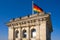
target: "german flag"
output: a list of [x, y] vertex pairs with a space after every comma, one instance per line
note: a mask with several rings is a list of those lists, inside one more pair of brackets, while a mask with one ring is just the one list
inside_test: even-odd
[[40, 7], [35, 4], [33, 6], [33, 10], [39, 13], [43, 12], [43, 11]]

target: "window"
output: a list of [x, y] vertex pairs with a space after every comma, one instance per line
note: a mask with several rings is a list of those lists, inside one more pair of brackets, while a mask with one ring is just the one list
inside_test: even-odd
[[23, 30], [23, 38], [26, 38], [27, 35], [26, 30]]
[[36, 31], [37, 30], [33, 29], [31, 31], [31, 38], [35, 38], [36, 36]]
[[16, 34], [15, 37], [18, 38], [18, 35], [19, 31], [17, 29], [15, 33]]

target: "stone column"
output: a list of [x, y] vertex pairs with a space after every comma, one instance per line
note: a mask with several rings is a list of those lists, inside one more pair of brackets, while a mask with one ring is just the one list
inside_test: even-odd
[[36, 26], [36, 40], [40, 40], [40, 29], [38, 20], [37, 19]]
[[9, 26], [8, 33], [8, 40], [14, 40], [15, 39], [14, 34], [14, 28], [10, 27]]
[[27, 39], [29, 40], [30, 38], [30, 29], [31, 28], [27, 27]]

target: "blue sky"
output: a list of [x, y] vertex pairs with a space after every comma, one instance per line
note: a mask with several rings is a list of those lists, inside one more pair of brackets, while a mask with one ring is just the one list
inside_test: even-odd
[[[31, 15], [32, 13], [32, 0], [0, 0], [0, 40], [7, 40], [8, 38], [8, 27], [6, 26], [6, 22], [10, 22], [8, 21], [13, 18], [23, 17], [21, 16]], [[53, 29], [52, 35], [51, 39], [54, 40], [59, 40], [60, 38], [59, 39], [60, 35], [60, 30], [59, 32], [60, 28], [59, 25], [60, 27], [60, 0], [33, 0], [35, 4], [36, 4], [40, 7], [46, 12], [50, 12], [51, 14], [51, 18]]]

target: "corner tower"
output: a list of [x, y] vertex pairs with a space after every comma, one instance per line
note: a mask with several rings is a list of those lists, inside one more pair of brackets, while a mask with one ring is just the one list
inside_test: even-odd
[[11, 21], [7, 23], [8, 29], [8, 40], [51, 40], [51, 32], [53, 31], [51, 22], [50, 18], [50, 14], [45, 14], [43, 11], [42, 13], [32, 14], [34, 15], [26, 16], [21, 18], [17, 18], [12, 20], [9, 20]]

